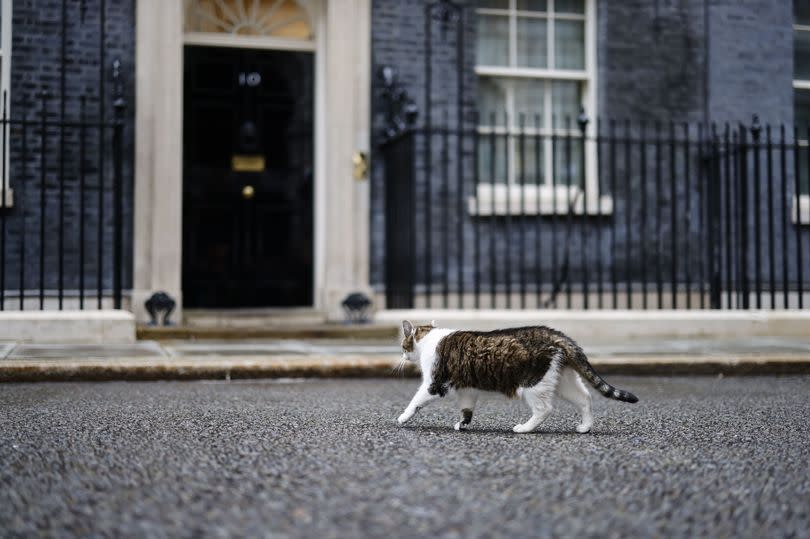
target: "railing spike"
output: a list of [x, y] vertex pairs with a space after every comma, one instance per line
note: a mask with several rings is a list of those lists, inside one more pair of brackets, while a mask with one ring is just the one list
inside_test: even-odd
[[759, 139], [761, 133], [762, 127], [760, 122], [758, 114], [753, 114], [752, 119], [752, 124], [750, 128], [752, 136], [755, 142]]

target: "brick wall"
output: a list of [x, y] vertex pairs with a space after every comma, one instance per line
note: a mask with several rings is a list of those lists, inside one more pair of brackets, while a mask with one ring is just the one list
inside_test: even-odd
[[[126, 100], [123, 162], [124, 288], [131, 284], [132, 208], [135, 20], [133, 0], [107, 0], [102, 64], [100, 37], [101, 0], [67, 1], [65, 64], [65, 92], [63, 100], [60, 87], [62, 63], [62, 2], [54, 0], [15, 0], [13, 7], [13, 51], [11, 71], [11, 116], [16, 120], [40, 121], [43, 103], [39, 92], [47, 89], [47, 122], [59, 122], [62, 113], [60, 103], [64, 103], [65, 122], [79, 121], [81, 96], [86, 97], [86, 120], [98, 121], [102, 110], [107, 122], [113, 119], [112, 61], [119, 58], [122, 64], [123, 94]], [[58, 282], [59, 202], [60, 171], [64, 169], [64, 226], [62, 230], [65, 252], [65, 288], [78, 288], [79, 262], [79, 213], [80, 131], [75, 128], [66, 128], [63, 133], [54, 124], [46, 130], [45, 188], [45, 288], [55, 288]], [[15, 195], [15, 206], [7, 211], [7, 243], [6, 287], [15, 289], [19, 284], [19, 246], [25, 226], [25, 288], [39, 288], [39, 246], [42, 134], [39, 124], [25, 128], [27, 155], [24, 163], [22, 152], [23, 129], [17, 126], [11, 136], [11, 185]], [[113, 235], [111, 130], [105, 130], [104, 148], [99, 159], [99, 131], [91, 128], [85, 131], [85, 170], [86, 186], [84, 218], [86, 227], [84, 272], [87, 288], [94, 288], [97, 284], [99, 203], [98, 198], [99, 166], [103, 167], [104, 177], [102, 200], [102, 249], [103, 287], [112, 286], [112, 239]], [[106, 87], [103, 103], [99, 99], [102, 78]], [[62, 136], [64, 140], [64, 155], [60, 152]]]
[[[763, 123], [792, 123], [792, 5], [790, 0], [710, 0], [707, 7], [703, 0], [597, 0], [598, 113], [605, 127], [608, 118], [647, 123], [647, 136], [653, 136], [658, 121], [666, 138], [669, 121], [690, 122], [692, 136], [697, 138], [699, 122], [726, 122], [750, 124], [751, 116], [756, 112]], [[452, 287], [461, 264], [463, 280], [470, 283], [470, 245], [474, 245], [476, 232], [483, 237], [496, 235], [494, 260], [501, 265], [506, 257], [517, 268], [521, 249], [516, 226], [508, 234], [503, 219], [476, 218], [453, 211], [447, 224], [440, 213], [434, 214], [429, 231], [424, 213], [425, 155], [417, 139], [417, 236], [434, 235], [439, 251], [447, 244], [448, 265], [440, 252], [433, 258], [429, 271], [434, 281], [448, 273]], [[661, 227], [653, 233], [651, 226], [657, 207], [672, 208], [668, 156], [663, 157], [664, 188], [660, 194], [654, 190], [653, 148], [649, 148], [645, 185], [647, 205], [646, 224], [642, 224], [640, 156], [638, 149], [631, 151], [629, 172], [620, 158], [617, 170], [620, 183], [613, 195], [614, 217], [606, 221], [588, 220], [588, 235], [592, 239], [620, 220], [629, 218], [631, 237], [627, 237], [623, 221], [617, 229], [616, 248], [637, 261], [643, 249], [649, 253], [671, 237], [667, 210], [663, 211]], [[372, 53], [374, 69], [387, 64], [397, 68], [404, 85], [424, 114], [424, 0], [373, 0]], [[378, 153], [372, 168], [371, 277], [374, 284], [383, 283], [385, 207], [381, 157]], [[705, 187], [699, 184], [694, 171], [688, 186], [677, 164], [676, 212], [684, 213], [688, 197], [695, 213], [683, 217], [679, 232], [679, 248], [701, 249], [706, 237], [700, 235], [701, 219], [697, 202]], [[444, 81], [435, 81], [433, 118], [455, 101], [456, 89], [451, 67], [453, 45], [448, 43], [434, 52], [434, 63], [449, 62]], [[578, 222], [566, 248], [572, 253], [571, 276], [578, 281], [583, 270], [607, 258], [607, 246], [600, 250], [592, 243], [583, 249]], [[458, 200], [456, 147], [451, 136], [449, 144], [450, 161], [446, 175], [433, 166], [435, 200]], [[552, 245], [552, 218], [526, 218], [526, 245]], [[470, 107], [474, 105], [475, 76], [472, 72], [476, 26], [470, 14], [467, 33], [467, 97]], [[464, 147], [461, 156], [465, 175], [463, 197], [472, 193], [470, 148]], [[382, 124], [382, 107], [378, 101], [373, 102], [375, 134]], [[778, 208], [774, 217], [778, 228], [790, 217]], [[796, 255], [792, 247], [785, 254], [777, 247], [776, 258]], [[678, 278], [682, 279], [686, 269], [683, 258], [679, 261]], [[443, 140], [432, 140], [435, 160]], [[698, 162], [697, 147], [689, 153], [692, 165]], [[804, 249], [805, 267], [810, 263], [810, 249]], [[460, 240], [457, 234], [458, 218], [463, 219]], [[483, 273], [489, 273], [488, 260], [483, 260]], [[427, 250], [419, 250], [420, 267]], [[379, 94], [379, 83], [375, 80], [373, 94]], [[424, 270], [418, 271], [418, 282], [425, 278]], [[667, 269], [671, 261], [665, 257], [661, 262]], [[642, 229], [647, 231], [646, 238], [639, 238]], [[761, 216], [764, 224], [766, 218], [764, 205]], [[500, 283], [507, 274], [501, 269]], [[790, 181], [789, 198], [794, 188]]]
[[763, 123], [793, 124], [793, 59], [792, 0], [712, 0], [710, 12], [709, 95], [710, 120], [720, 122], [739, 122], [750, 123], [752, 114], [757, 113]]
[[674, 0], [666, 1], [628, 0], [624, 1], [598, 1], [597, 18], [598, 29], [597, 50], [598, 63], [599, 115], [607, 118], [658, 121], [701, 121], [704, 103], [703, 84], [705, 78], [704, 61], [703, 0]]

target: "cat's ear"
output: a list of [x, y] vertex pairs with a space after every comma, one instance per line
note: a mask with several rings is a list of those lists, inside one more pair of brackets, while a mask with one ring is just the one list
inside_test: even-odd
[[436, 322], [437, 321], [433, 320], [432, 319], [430, 323], [431, 327], [436, 328], [437, 326]]
[[403, 332], [405, 337], [412, 336], [415, 332], [415, 328], [411, 322], [407, 320], [403, 320], [402, 326]]

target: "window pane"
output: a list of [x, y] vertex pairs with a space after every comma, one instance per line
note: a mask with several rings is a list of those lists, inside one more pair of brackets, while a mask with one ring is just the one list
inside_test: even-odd
[[555, 180], [558, 185], [582, 185], [582, 158], [581, 143], [576, 136], [578, 132], [577, 118], [581, 107], [581, 83], [573, 81], [553, 81], [552, 86], [552, 102], [554, 119], [553, 120], [555, 126], [562, 129], [569, 128], [573, 135], [570, 141], [570, 152], [568, 148], [569, 140], [565, 137], [558, 137], [556, 144], [556, 149], [554, 153], [555, 169]]
[[[556, 185], [573, 185], [582, 186], [582, 146], [581, 139], [574, 134], [570, 138], [566, 137], [560, 137], [556, 138], [554, 154], [555, 166], [555, 179]], [[566, 201], [566, 205], [574, 199], [570, 201]]]
[[[810, 126], [810, 90], [794, 90], [794, 122], [798, 128], [800, 141], [809, 139], [808, 130]], [[810, 192], [810, 178], [808, 178], [808, 170], [807, 153], [806, 148], [801, 148], [800, 152], [801, 164], [800, 162], [801, 178], [800, 189], [801, 193], [806, 193]]]
[[[799, 158], [800, 176], [799, 193], [803, 195], [810, 194], [810, 178], [808, 178], [808, 163], [810, 163], [807, 154], [807, 147], [800, 147]], [[807, 219], [803, 216], [803, 224], [807, 224]], [[802, 136], [806, 137], [806, 133]]]
[[555, 20], [555, 67], [561, 69], [584, 69], [585, 65], [584, 56], [584, 23], [580, 21]]
[[[541, 137], [525, 135], [522, 137], [515, 137], [514, 159], [515, 165], [515, 183], [520, 184], [522, 178], [524, 185], [542, 184], [544, 180], [543, 175], [543, 142]], [[533, 202], [527, 202], [526, 207], [531, 209]]]
[[810, 31], [795, 31], [794, 56], [794, 78], [802, 80], [810, 80]]
[[552, 106], [553, 122], [556, 127], [561, 128], [565, 128], [567, 119], [569, 119], [571, 128], [576, 128], [576, 119], [579, 114], [581, 106], [581, 83], [573, 81], [554, 81], [552, 84]]
[[794, 24], [810, 25], [810, 3], [806, 0], [794, 0], [793, 4], [794, 6]]
[[502, 9], [509, 9], [509, 0], [478, 0], [477, 4], [479, 8]]
[[527, 67], [544, 68], [548, 66], [547, 49], [547, 20], [540, 18], [529, 18], [519, 17], [517, 20], [517, 65], [521, 67]]
[[497, 135], [483, 134], [479, 135], [478, 150], [479, 178], [481, 183], [505, 183], [507, 176], [507, 169], [505, 160], [507, 144], [507, 137], [501, 134]]
[[479, 65], [500, 66], [509, 66], [509, 40], [508, 17], [500, 16], [478, 15], [477, 42], [477, 62]]
[[544, 112], [543, 108], [544, 104], [545, 84], [542, 80], [536, 80], [514, 79], [514, 109], [515, 116], [514, 125], [519, 125], [520, 115], [523, 114], [527, 125], [532, 126], [534, 123], [535, 115], [543, 116]]
[[807, 126], [810, 126], [810, 90], [797, 90], [794, 91], [794, 123], [800, 128], [800, 138], [807, 138], [806, 133]]
[[[480, 116], [479, 121], [479, 125], [495, 125], [503, 126], [506, 107], [506, 80], [487, 77], [482, 77], [478, 79], [478, 108]], [[494, 124], [492, 117], [494, 113]]]
[[584, 0], [555, 0], [555, 12], [566, 13], [571, 13], [584, 14]]
[[539, 11], [543, 12], [547, 11], [547, 0], [517, 0], [516, 6], [518, 10], [527, 11]]

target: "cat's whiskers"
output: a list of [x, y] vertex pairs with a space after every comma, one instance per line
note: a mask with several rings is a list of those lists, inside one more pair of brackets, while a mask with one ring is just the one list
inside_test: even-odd
[[392, 367], [392, 372], [395, 374], [399, 375], [403, 375], [404, 374], [404, 370], [407, 362], [404, 358], [400, 357], [400, 359], [398, 363]]

